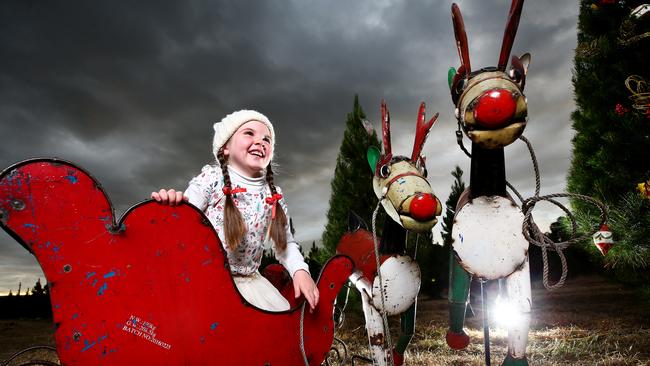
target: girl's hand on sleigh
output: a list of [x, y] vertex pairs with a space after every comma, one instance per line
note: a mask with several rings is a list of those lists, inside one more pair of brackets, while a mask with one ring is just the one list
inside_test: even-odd
[[317, 287], [315, 283], [309, 273], [304, 270], [299, 270], [294, 273], [293, 280], [295, 297], [298, 298], [302, 294], [310, 305], [310, 311], [313, 311], [319, 300], [319, 292]]
[[182, 191], [176, 191], [173, 189], [166, 190], [162, 188], [160, 191], [151, 193], [151, 198], [158, 202], [162, 204], [173, 206], [180, 204], [183, 200], [187, 201], [189, 199], [184, 196]]

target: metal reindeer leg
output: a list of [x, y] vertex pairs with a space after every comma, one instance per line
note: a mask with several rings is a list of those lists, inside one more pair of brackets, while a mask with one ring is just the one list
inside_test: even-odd
[[530, 324], [530, 315], [532, 303], [530, 277], [529, 262], [527, 258], [522, 267], [506, 278], [506, 282], [507, 300], [513, 307], [512, 321], [508, 328], [508, 354], [502, 365], [506, 366], [527, 365], [525, 352], [528, 340], [528, 336]]
[[472, 276], [464, 269], [460, 265], [457, 260], [452, 249], [450, 247], [450, 267], [449, 312], [449, 320], [450, 324], [449, 329], [446, 335], [446, 341], [449, 347], [456, 350], [463, 349], [469, 344], [470, 339], [464, 330], [464, 324], [467, 304]]
[[361, 295], [363, 311], [365, 320], [365, 325], [369, 342], [369, 346], [375, 365], [387, 365], [389, 358], [388, 351], [385, 345], [385, 332], [388, 331], [384, 327], [382, 316], [378, 309], [372, 304], [372, 284], [364, 277], [360, 273], [356, 272], [353, 276], [350, 277], [350, 281], [355, 284]]

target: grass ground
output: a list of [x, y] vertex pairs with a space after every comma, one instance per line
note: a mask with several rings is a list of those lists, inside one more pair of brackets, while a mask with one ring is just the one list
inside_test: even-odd
[[[539, 288], [533, 288], [532, 322], [527, 351], [530, 365], [650, 365], [650, 302], [639, 297], [637, 292], [597, 276], [571, 278], [562, 289], [552, 292]], [[485, 365], [483, 343], [482, 316], [480, 306], [475, 306], [476, 317], [466, 319], [466, 326], [472, 342], [464, 351], [451, 351], [445, 343], [448, 311], [446, 299], [422, 299], [418, 303], [418, 315], [416, 333], [407, 351], [406, 362], [412, 365]], [[358, 317], [349, 317], [338, 334], [347, 344], [350, 352], [367, 356], [367, 342], [362, 322]], [[497, 328], [490, 328], [491, 364], [500, 365], [507, 353], [507, 332]], [[399, 333], [393, 331], [393, 338]]]
[[[531, 365], [650, 365], [650, 304], [647, 299], [641, 299], [635, 291], [596, 276], [572, 278], [558, 291], [550, 292], [542, 288], [533, 288], [533, 306], [531, 330], [527, 353]], [[462, 351], [452, 351], [446, 346], [444, 338], [447, 326], [447, 300], [423, 298], [419, 301], [416, 333], [406, 355], [406, 363], [412, 365], [484, 365], [483, 338], [480, 309], [476, 307], [476, 316], [467, 320], [467, 329], [472, 340], [469, 347]], [[36, 344], [54, 345], [52, 322], [47, 320], [0, 320], [0, 360], [4, 360], [17, 351]], [[343, 327], [337, 331], [337, 336], [345, 341], [351, 353], [367, 355], [367, 342], [361, 316], [348, 315]], [[507, 344], [507, 333], [494, 327], [491, 331], [492, 364], [499, 365], [505, 356]]]

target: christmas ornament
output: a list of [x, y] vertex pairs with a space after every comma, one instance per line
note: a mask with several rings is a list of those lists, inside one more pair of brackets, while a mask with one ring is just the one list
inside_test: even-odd
[[650, 4], [642, 4], [637, 7], [631, 12], [630, 16], [636, 19], [640, 19], [644, 17], [650, 16]]
[[633, 9], [629, 15], [621, 24], [619, 31], [618, 43], [622, 46], [629, 46], [638, 42], [650, 36], [650, 32], [648, 31], [644, 32], [638, 29], [641, 19], [646, 19], [650, 17], [650, 4], [642, 4]]
[[615, 107], [615, 112], [618, 114], [616, 115], [622, 116], [626, 114], [629, 110], [620, 103], [617, 103]]
[[576, 49], [576, 56], [578, 56], [587, 59], [596, 56], [602, 48], [602, 44], [605, 42], [604, 37], [599, 37], [590, 41], [580, 42]]
[[613, 246], [614, 246], [613, 235], [609, 228], [607, 224], [603, 224], [597, 232], [593, 236], [593, 241], [595, 246], [596, 246], [604, 257]]
[[648, 89], [647, 84], [643, 77], [636, 75], [630, 75], [625, 81], [626, 88], [628, 89], [631, 94], [628, 98], [633, 102], [632, 107], [641, 113], [647, 116], [649, 112], [650, 108], [650, 92]]
[[642, 198], [650, 200], [650, 179], [649, 179], [645, 182], [639, 183], [637, 186], [637, 190], [638, 190]]
[[613, 5], [623, 5], [624, 3], [623, 1], [619, 0], [597, 0], [592, 3], [590, 7], [594, 10], [598, 10], [605, 7]]

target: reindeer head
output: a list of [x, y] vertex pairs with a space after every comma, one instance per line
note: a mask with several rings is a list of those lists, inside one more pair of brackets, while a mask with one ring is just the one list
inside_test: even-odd
[[467, 136], [475, 143], [484, 148], [499, 148], [510, 144], [522, 134], [527, 122], [527, 101], [523, 93], [530, 55], [525, 53], [522, 57], [512, 56], [511, 65], [506, 73], [506, 65], [515, 37], [523, 5], [523, 0], [513, 0], [507, 22], [497, 67], [488, 67], [472, 72], [470, 62], [467, 38], [461, 13], [455, 2], [452, 6], [452, 19], [461, 66], [456, 70], [452, 68], [449, 73], [449, 83], [453, 102], [456, 106], [455, 113], [459, 124]]
[[373, 188], [388, 215], [407, 230], [418, 232], [428, 232], [437, 222], [437, 218], [441, 213], [441, 205], [439, 200], [434, 194], [426, 178], [425, 158], [420, 154], [429, 131], [437, 118], [437, 114], [426, 123], [425, 118], [425, 104], [421, 103], [416, 128], [416, 135], [412, 153], [410, 158], [405, 156], [393, 156], [391, 147], [390, 134], [390, 117], [386, 103], [382, 100], [381, 107], [382, 120], [383, 152], [380, 153], [376, 147], [370, 147], [368, 151], [368, 161], [374, 173]]

